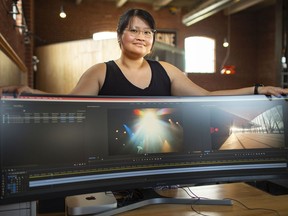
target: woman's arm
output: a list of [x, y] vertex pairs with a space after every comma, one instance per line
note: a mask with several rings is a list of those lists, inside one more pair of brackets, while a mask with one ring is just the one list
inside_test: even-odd
[[1, 97], [3, 93], [15, 93], [17, 97], [18, 96], [23, 93], [40, 94], [49, 94], [46, 92], [31, 88], [28, 86], [22, 85], [20, 86], [6, 86], [0, 87], [0, 97]]
[[[69, 94], [74, 95], [98, 95], [98, 93], [103, 84], [105, 77], [106, 66], [105, 63], [101, 63], [95, 65], [90, 68], [85, 72], [84, 72], [82, 76], [75, 87]], [[36, 89], [31, 88], [28, 86], [22, 85], [24, 86], [6, 86], [0, 87], [0, 98], [3, 93], [15, 93], [17, 97], [23, 93], [40, 94], [48, 94], [50, 93], [46, 92]]]
[[97, 96], [104, 82], [106, 73], [106, 64], [104, 63], [100, 63], [91, 67], [85, 72], [83, 74], [75, 87], [70, 93], [70, 94], [75, 95], [90, 95]]
[[167, 72], [169, 77], [170, 77], [171, 83], [171, 87], [172, 95], [179, 96], [198, 96], [221, 95], [245, 95], [254, 94], [255, 92], [255, 87], [256, 89], [258, 94], [270, 95], [279, 96], [282, 94], [288, 94], [288, 88], [284, 89], [279, 87], [267, 86], [255, 86], [236, 89], [227, 90], [209, 91], [199, 86], [193, 82], [180, 70], [176, 67], [166, 62], [160, 62], [161, 64]]

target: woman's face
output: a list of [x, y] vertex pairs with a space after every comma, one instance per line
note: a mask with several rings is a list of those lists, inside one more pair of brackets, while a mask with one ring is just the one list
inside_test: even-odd
[[122, 35], [120, 40], [122, 52], [126, 55], [136, 58], [143, 57], [150, 53], [150, 52], [152, 48], [154, 38], [153, 36], [154, 34], [153, 29], [151, 29], [147, 23], [141, 19], [137, 17], [133, 17], [126, 29], [124, 31]]

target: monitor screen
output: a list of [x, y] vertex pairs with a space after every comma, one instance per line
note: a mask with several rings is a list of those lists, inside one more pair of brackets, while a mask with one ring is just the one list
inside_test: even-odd
[[248, 181], [282, 177], [287, 175], [288, 131], [288, 108], [287, 99], [257, 95], [247, 96], [179, 97], [98, 97], [51, 95], [23, 95], [17, 98], [5, 94], [1, 99], [0, 108], [1, 119], [0, 132], [0, 151], [1, 185], [0, 204], [112, 190], [152, 187], [178, 184], [184, 185], [219, 182]]

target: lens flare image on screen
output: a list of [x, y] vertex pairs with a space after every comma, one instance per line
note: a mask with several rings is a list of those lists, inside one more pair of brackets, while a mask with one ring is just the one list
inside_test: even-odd
[[242, 149], [272, 148], [285, 147], [284, 129], [283, 114], [283, 110], [281, 106], [265, 105], [254, 107], [256, 106], [247, 106], [247, 103], [245, 107], [237, 106], [237, 108], [233, 107], [223, 107], [217, 110], [213, 110], [210, 130], [212, 142], [212, 148], [215, 149], [225, 150]]
[[131, 111], [118, 109], [109, 111], [109, 121], [108, 125], [109, 135], [109, 151], [111, 155], [120, 154], [135, 154], [158, 153], [162, 153], [177, 152], [181, 151], [183, 144], [183, 130], [181, 123], [180, 114], [175, 109], [169, 108], [145, 108], [141, 109], [131, 109]]

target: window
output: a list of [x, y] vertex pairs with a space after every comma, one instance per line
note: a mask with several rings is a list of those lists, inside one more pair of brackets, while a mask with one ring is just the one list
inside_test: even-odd
[[207, 37], [192, 36], [194, 37], [189, 37], [185, 39], [185, 71], [191, 73], [214, 73], [215, 71], [215, 40]]
[[113, 39], [117, 39], [117, 33], [115, 32], [96, 32], [98, 33], [94, 33], [93, 36], [93, 40], [104, 40]]

